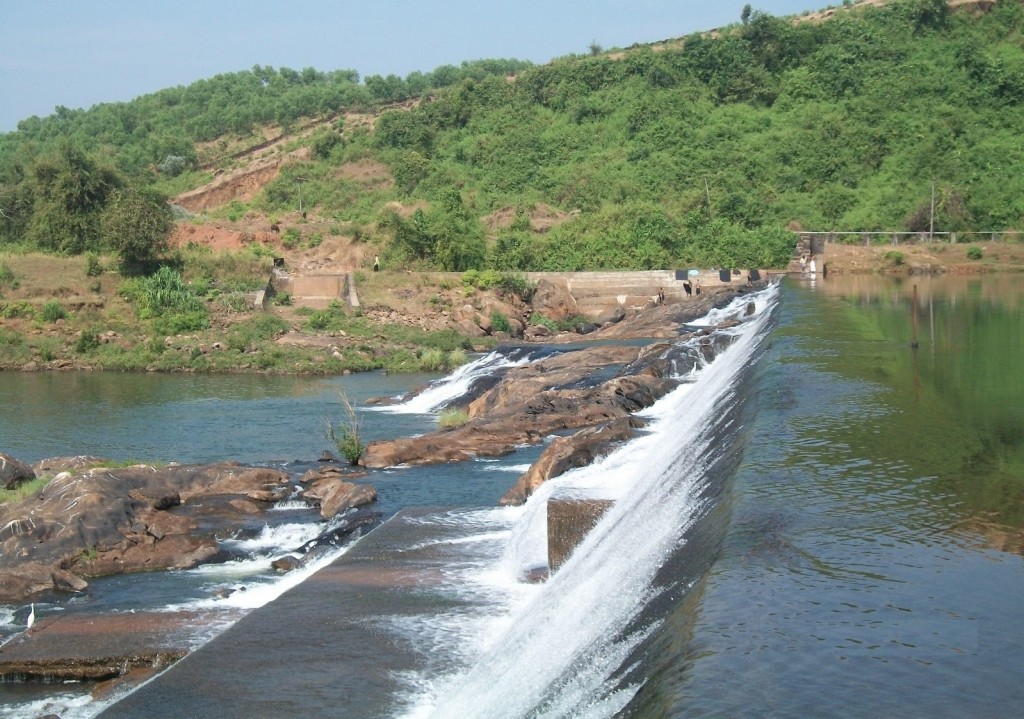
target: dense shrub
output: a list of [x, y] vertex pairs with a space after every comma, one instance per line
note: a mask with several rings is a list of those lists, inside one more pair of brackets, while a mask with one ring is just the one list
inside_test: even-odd
[[48, 300], [42, 307], [40, 311], [40, 319], [45, 322], [54, 323], [67, 317], [67, 311], [60, 303], [55, 300]]

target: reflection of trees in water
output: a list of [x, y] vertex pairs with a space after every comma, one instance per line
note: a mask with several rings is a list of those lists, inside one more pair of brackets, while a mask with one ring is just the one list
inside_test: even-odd
[[[828, 282], [826, 293], [843, 296], [843, 301], [821, 304], [823, 326], [852, 328], [855, 334], [837, 337], [843, 348], [830, 363], [837, 372], [885, 388], [879, 397], [895, 411], [864, 418], [864, 423], [849, 428], [851, 442], [908, 467], [906, 476], [925, 478], [919, 484], [933, 502], [954, 503], [995, 540], [1018, 546], [1024, 521], [1024, 378], [1019, 369], [1024, 351], [1024, 287], [1008, 278], [901, 278], [843, 278], [843, 284]], [[917, 285], [920, 322], [920, 347], [911, 349], [913, 286]]]

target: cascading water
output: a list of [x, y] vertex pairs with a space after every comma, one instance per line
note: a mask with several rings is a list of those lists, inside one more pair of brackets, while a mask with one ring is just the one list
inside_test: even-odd
[[503, 347], [495, 350], [461, 367], [453, 373], [430, 384], [425, 390], [393, 405], [383, 405], [372, 408], [380, 411], [404, 414], [426, 414], [440, 410], [457, 399], [468, 394], [474, 385], [482, 381], [496, 382], [503, 372], [511, 368], [527, 364], [535, 359], [542, 353], [550, 353], [550, 349], [531, 347]]
[[[522, 508], [503, 510], [504, 540], [492, 543], [501, 549], [459, 578], [460, 592], [477, 594], [481, 612], [472, 618], [437, 617], [435, 644], [458, 643], [450, 649], [457, 669], [442, 675], [405, 677], [413, 687], [405, 716], [419, 718], [609, 717], [624, 708], [640, 687], [624, 681], [631, 653], [657, 625], [637, 626], [636, 621], [660, 592], [655, 577], [704, 510], [703, 490], [711, 467], [733, 448], [719, 438], [736, 434], [729, 407], [737, 403], [736, 381], [766, 335], [779, 290], [774, 285], [757, 296], [757, 309], [748, 322], [726, 330], [733, 343], [711, 363], [697, 370], [696, 382], [684, 384], [645, 413], [651, 422], [645, 434], [596, 463], [546, 482]], [[522, 573], [546, 562], [546, 505], [551, 496], [615, 499], [613, 505], [563, 566], [543, 585], [523, 585]], [[752, 299], [748, 297], [725, 309], [717, 321], [740, 316]], [[497, 509], [484, 512], [494, 521]]]

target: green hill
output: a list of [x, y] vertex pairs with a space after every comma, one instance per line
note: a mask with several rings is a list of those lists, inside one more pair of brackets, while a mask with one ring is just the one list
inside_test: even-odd
[[[247, 149], [266, 143], [260, 128], [275, 122], [286, 134], [283, 159], [279, 173], [252, 199], [209, 210], [214, 217], [278, 216], [295, 210], [300, 192], [307, 212], [337, 222], [379, 246], [388, 266], [561, 270], [668, 267], [683, 264], [770, 266], [787, 262], [793, 241], [785, 229], [927, 231], [935, 189], [935, 231], [1012, 230], [1024, 226], [1024, 38], [1024, 5], [1016, 0], [948, 5], [942, 0], [897, 0], [880, 7], [854, 4], [827, 18], [777, 18], [754, 11], [731, 27], [653, 46], [567, 57], [536, 68], [513, 60], [478, 61], [403, 78], [359, 77], [355, 72], [254, 68], [123, 102], [22, 121], [17, 132], [0, 136], [0, 244], [27, 243], [72, 252], [111, 246], [110, 227], [124, 228], [125, 197], [175, 196], [248, 161]], [[372, 183], [345, 169], [370, 164], [387, 168]], [[121, 225], [105, 220], [115, 197], [120, 199]], [[537, 223], [545, 212], [559, 221]]]

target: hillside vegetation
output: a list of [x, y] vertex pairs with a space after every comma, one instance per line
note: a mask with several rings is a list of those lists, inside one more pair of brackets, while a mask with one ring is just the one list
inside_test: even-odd
[[[358, 241], [376, 243], [385, 268], [533, 270], [642, 269], [687, 265], [778, 266], [788, 261], [794, 243], [786, 228], [909, 231], [935, 231], [1012, 230], [1024, 226], [1024, 41], [1021, 34], [1024, 6], [1016, 0], [970, 4], [954, 11], [942, 0], [897, 0], [880, 7], [854, 5], [821, 22], [780, 19], [754, 10], [730, 27], [663, 45], [568, 57], [535, 68], [513, 60], [481, 61], [410, 76], [360, 79], [355, 72], [255, 68], [120, 103], [25, 120], [16, 132], [0, 137], [0, 246], [36, 246], [64, 252], [117, 251], [124, 271], [144, 271], [166, 235], [158, 196], [176, 196], [244, 163], [247, 150], [267, 142], [266, 123], [277, 123], [286, 160], [256, 195], [209, 210], [212, 217], [273, 219], [302, 208]], [[351, 170], [360, 167], [382, 168], [367, 176]]]

